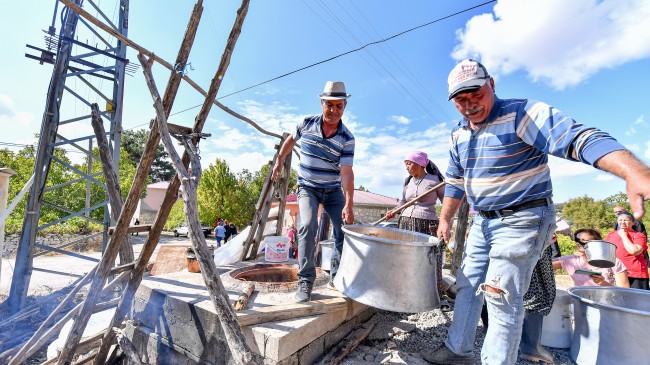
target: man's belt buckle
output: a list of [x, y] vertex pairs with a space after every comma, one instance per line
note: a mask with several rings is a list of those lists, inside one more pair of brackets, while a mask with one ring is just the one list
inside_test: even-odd
[[503, 209], [496, 212], [498, 216], [503, 217], [505, 217], [513, 215], [515, 211], [511, 209]]

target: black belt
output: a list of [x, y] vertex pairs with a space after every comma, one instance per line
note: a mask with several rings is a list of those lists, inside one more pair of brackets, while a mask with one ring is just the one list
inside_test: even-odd
[[479, 210], [478, 213], [480, 216], [486, 219], [492, 219], [502, 217], [506, 217], [512, 215], [516, 212], [522, 210], [551, 205], [553, 202], [551, 198], [540, 198], [509, 207], [504, 209], [498, 210], [489, 211]]

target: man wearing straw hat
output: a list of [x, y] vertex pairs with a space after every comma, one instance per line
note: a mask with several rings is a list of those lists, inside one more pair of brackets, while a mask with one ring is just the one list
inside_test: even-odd
[[298, 174], [298, 199], [300, 215], [298, 238], [299, 282], [295, 298], [297, 302], [311, 301], [311, 294], [316, 274], [314, 254], [318, 224], [318, 209], [320, 204], [331, 219], [335, 241], [335, 249], [332, 254], [329, 287], [334, 288], [332, 282], [338, 268], [343, 245], [343, 233], [341, 227], [344, 221], [352, 224], [354, 220], [353, 208], [354, 176], [352, 168], [355, 143], [354, 136], [344, 125], [341, 119], [350, 95], [346, 91], [344, 83], [340, 81], [328, 81], [325, 85], [324, 92], [320, 94], [322, 114], [308, 117], [298, 124], [295, 133], [287, 138], [280, 149], [279, 156], [273, 169], [272, 178], [276, 180], [282, 167], [284, 159], [292, 150], [298, 140], [302, 139], [300, 151], [300, 162]]
[[457, 275], [457, 294], [453, 320], [444, 346], [434, 351], [426, 350], [421, 355], [433, 364], [474, 364], [473, 351], [477, 325], [484, 299], [488, 302], [489, 324], [481, 354], [481, 364], [512, 364], [516, 363], [524, 316], [523, 297], [529, 286], [533, 269], [550, 240], [555, 228], [555, 208], [552, 201], [552, 187], [548, 162], [548, 154], [570, 160], [586, 163], [619, 176], [626, 181], [628, 198], [637, 219], [644, 214], [643, 201], [650, 198], [650, 169], [607, 133], [581, 124], [546, 103], [525, 99], [499, 99], [495, 93], [495, 84], [484, 65], [468, 58], [455, 66], [448, 76], [449, 99], [464, 118], [452, 129], [449, 166], [446, 175], [447, 182], [437, 237], [449, 240], [452, 220], [464, 197], [478, 213], [470, 230], [463, 263]]

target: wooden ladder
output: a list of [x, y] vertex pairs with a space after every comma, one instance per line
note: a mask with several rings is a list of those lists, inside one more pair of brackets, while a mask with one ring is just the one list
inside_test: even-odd
[[[269, 162], [269, 167], [262, 191], [255, 207], [255, 214], [247, 237], [243, 244], [244, 248], [239, 261], [251, 260], [255, 259], [261, 242], [265, 236], [264, 231], [267, 222], [277, 219], [277, 225], [274, 235], [278, 236], [282, 234], [286, 201], [291, 168], [291, 153], [288, 154], [284, 160], [280, 176], [276, 182], [271, 179], [274, 165], [279, 157], [279, 152], [282, 145], [289, 135], [288, 133], [284, 133], [279, 144], [275, 146], [277, 152], [272, 161]], [[278, 213], [277, 218], [269, 219], [269, 213], [277, 195], [279, 199]]]

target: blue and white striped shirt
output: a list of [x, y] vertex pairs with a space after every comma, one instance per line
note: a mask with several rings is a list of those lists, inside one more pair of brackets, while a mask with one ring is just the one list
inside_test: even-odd
[[337, 130], [332, 136], [325, 138], [322, 131], [322, 115], [306, 117], [303, 122], [298, 124], [294, 138], [295, 142], [302, 139], [300, 153], [300, 161], [298, 175], [298, 186], [322, 188], [341, 188], [340, 166], [353, 166], [355, 139], [351, 132], [340, 121]]
[[450, 158], [446, 178], [445, 196], [461, 199], [467, 193], [468, 204], [479, 210], [499, 210], [528, 201], [552, 196], [552, 186], [548, 164], [548, 154], [570, 160], [594, 165], [598, 159], [611, 152], [626, 149], [608, 134], [598, 129], [582, 125], [553, 107], [541, 102], [524, 99], [500, 99], [495, 97], [495, 103], [487, 119], [474, 131], [470, 128], [468, 119], [461, 120], [453, 129], [451, 135]]

